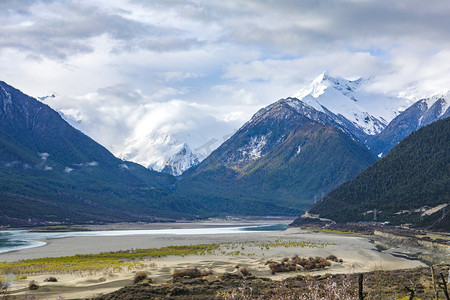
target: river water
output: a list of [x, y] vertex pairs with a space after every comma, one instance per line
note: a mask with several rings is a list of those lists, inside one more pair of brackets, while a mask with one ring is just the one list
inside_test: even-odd
[[233, 234], [257, 232], [283, 231], [287, 229], [288, 223], [272, 223], [268, 224], [244, 224], [240, 227], [223, 225], [223, 227], [211, 228], [168, 229], [148, 230], [115, 230], [93, 231], [65, 232], [31, 232], [24, 230], [16, 230], [0, 231], [0, 253], [4, 253], [13, 251], [43, 246], [47, 244], [42, 240], [76, 237], [84, 237], [129, 236], [174, 235], [204, 235], [227, 234]]

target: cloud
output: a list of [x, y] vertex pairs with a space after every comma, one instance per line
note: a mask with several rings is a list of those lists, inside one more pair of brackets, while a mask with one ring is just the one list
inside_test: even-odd
[[391, 94], [404, 93], [418, 98], [450, 86], [450, 2], [437, 0], [426, 1], [410, 0], [391, 1], [345, 0], [304, 0], [202, 1], [194, 0], [102, 0], [98, 1], [78, 0], [58, 1], [54, 0], [20, 1], [5, 0], [0, 3], [0, 78], [36, 98], [55, 93], [56, 97], [43, 101], [64, 113], [70, 122], [117, 154], [128, 140], [154, 133], [174, 132], [194, 148], [212, 139], [218, 140], [239, 127], [260, 108], [280, 98], [293, 95], [306, 83], [324, 71], [348, 78], [373, 77], [372, 89]]
[[170, 51], [187, 49], [199, 43], [195, 38], [183, 37], [182, 32], [178, 29], [167, 26], [156, 26], [148, 22], [135, 21], [129, 17], [130, 12], [117, 7], [106, 9], [100, 5], [96, 5], [89, 1], [39, 1], [32, 2], [28, 6], [20, 5], [15, 9], [10, 9], [16, 5], [10, 2], [2, 5], [10, 7], [2, 13], [4, 19], [0, 36], [0, 48], [5, 49], [14, 49], [26, 53], [33, 58], [40, 59], [44, 57], [52, 59], [64, 60], [73, 55], [80, 55], [94, 52], [95, 48], [91, 45], [94, 39], [105, 36], [110, 39], [110, 52], [132, 51], [143, 49], [154, 51]]

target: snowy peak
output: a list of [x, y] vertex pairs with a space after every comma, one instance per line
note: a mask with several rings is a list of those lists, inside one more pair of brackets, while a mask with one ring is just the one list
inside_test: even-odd
[[189, 168], [199, 163], [203, 158], [202, 156], [193, 152], [188, 144], [179, 142], [177, 138], [174, 135], [167, 133], [159, 135], [159, 134], [152, 133], [141, 139], [133, 139], [127, 140], [125, 149], [119, 156], [121, 159], [135, 162], [155, 171], [168, 173], [177, 176]]
[[433, 107], [435, 107], [441, 111], [437, 112], [439, 113], [439, 117], [445, 114], [447, 111], [450, 105], [450, 90], [448, 89], [443, 91], [442, 91], [430, 97], [423, 100], [425, 102], [426, 102], [428, 108], [430, 109]]
[[345, 118], [358, 128], [368, 135], [375, 135], [380, 133], [388, 123], [404, 109], [410, 101], [406, 99], [392, 97], [379, 93], [375, 93], [366, 91], [366, 87], [369, 81], [361, 78], [353, 81], [345, 79], [341, 77], [331, 77], [325, 72], [319, 76], [295, 94], [295, 97], [317, 110], [328, 114], [331, 113], [337, 116], [341, 116]]
[[[341, 77], [330, 77], [326, 71], [309, 83], [293, 96], [299, 99], [302, 99], [309, 95], [316, 99], [323, 95], [327, 89], [335, 89], [341, 92], [342, 94], [351, 96], [351, 92], [356, 90], [362, 84], [366, 82], [366, 81], [360, 78], [356, 80], [352, 81], [345, 79]], [[351, 99], [355, 101], [357, 99]]]
[[418, 101], [416, 105], [420, 106], [422, 111], [421, 115], [418, 121], [418, 128], [425, 126], [439, 119], [448, 117], [450, 116], [450, 112], [449, 108], [450, 104], [450, 92], [447, 90], [436, 94], [432, 96]]
[[399, 115], [391, 121], [387, 127], [378, 135], [373, 139], [369, 140], [368, 145], [372, 151], [381, 157], [385, 156], [389, 151], [410, 134], [422, 127], [430, 124], [440, 119], [450, 117], [450, 111], [449, 107], [450, 99], [450, 92], [447, 90], [416, 102], [406, 109]]
[[[168, 158], [164, 163], [164, 167], [160, 171], [165, 173], [169, 173], [176, 176], [180, 175], [186, 170], [193, 166], [197, 165], [201, 161], [201, 157], [197, 154], [193, 153], [192, 149], [185, 143], [184, 143], [174, 148], [175, 149], [180, 149], [180, 150]], [[153, 163], [153, 166], [149, 166], [150, 169], [156, 170], [161, 167]]]

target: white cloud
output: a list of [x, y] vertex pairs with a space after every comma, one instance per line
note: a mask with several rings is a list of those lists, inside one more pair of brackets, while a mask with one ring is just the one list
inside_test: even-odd
[[157, 1], [121, 0], [17, 1], [5, 0], [0, 2], [0, 79], [35, 97], [56, 94], [55, 98], [44, 100], [52, 107], [61, 111], [79, 128], [117, 154], [122, 150], [126, 141], [150, 133], [172, 131], [186, 139], [194, 148], [212, 139], [220, 140], [242, 124], [261, 107], [281, 98], [292, 95], [307, 82], [326, 70], [333, 75], [354, 78], [361, 76], [374, 78], [372, 88], [394, 94], [401, 92], [423, 96], [450, 86], [450, 2], [437, 0], [364, 1], [350, 0], [305, 1], [287, 0], [222, 1], [166, 0]]

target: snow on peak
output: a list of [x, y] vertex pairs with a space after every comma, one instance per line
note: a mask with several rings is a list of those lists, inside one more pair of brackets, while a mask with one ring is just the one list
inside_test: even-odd
[[358, 88], [361, 84], [365, 82], [364, 80], [360, 78], [354, 81], [350, 81], [341, 77], [332, 77], [325, 71], [314, 79], [314, 80], [308, 83], [308, 84], [293, 96], [299, 99], [302, 99], [309, 95], [316, 99], [323, 95], [327, 89], [332, 88], [341, 91], [345, 95], [347, 95], [354, 90]]
[[380, 93], [367, 92], [365, 88], [369, 81], [365, 79], [360, 78], [356, 80], [348, 80], [341, 77], [333, 77], [324, 72], [317, 77], [294, 95], [295, 97], [319, 111], [327, 113], [328, 111], [334, 114], [343, 116], [366, 133], [370, 135], [375, 135], [381, 132], [388, 123], [401, 112], [401, 110], [408, 106], [409, 100], [398, 97], [393, 97]]
[[442, 116], [448, 109], [450, 105], [450, 89], [445, 89], [423, 100], [427, 105], [427, 108], [430, 109], [436, 102], [440, 101], [441, 109], [441, 110], [438, 116]]
[[163, 134], [156, 134], [152, 133], [141, 139], [130, 139], [126, 141], [126, 148], [119, 156], [121, 159], [135, 162], [155, 171], [161, 171], [169, 173], [173, 175], [179, 175], [187, 169], [199, 163], [204, 158], [199, 154], [194, 153], [191, 149], [188, 144], [179, 142], [177, 138], [172, 134], [167, 133]]
[[[193, 166], [198, 164], [202, 158], [197, 154], [193, 153], [190, 147], [185, 143], [175, 148], [180, 150], [168, 158], [164, 164], [163, 168], [158, 171], [163, 171], [177, 176], [182, 174], [186, 170]], [[152, 168], [153, 170], [157, 170], [156, 168]]]

